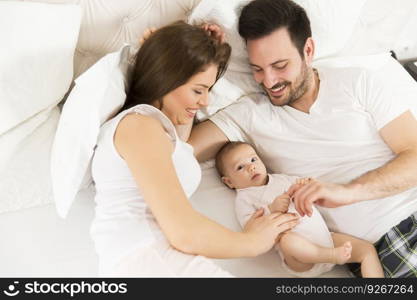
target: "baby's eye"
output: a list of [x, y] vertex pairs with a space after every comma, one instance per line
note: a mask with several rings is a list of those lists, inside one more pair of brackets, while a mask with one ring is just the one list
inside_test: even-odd
[[242, 167], [241, 165], [237, 167], [237, 169], [238, 171], [243, 169], [243, 165]]
[[203, 93], [201, 91], [195, 90], [194, 89], [194, 93], [198, 95], [201, 95]]
[[253, 162], [257, 161], [257, 158], [255, 157], [254, 156], [251, 160], [251, 162]]

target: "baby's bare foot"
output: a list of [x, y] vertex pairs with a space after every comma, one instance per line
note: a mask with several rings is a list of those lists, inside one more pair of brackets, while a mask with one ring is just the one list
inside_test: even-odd
[[349, 259], [351, 257], [352, 247], [351, 243], [348, 241], [349, 242], [345, 242], [341, 247], [334, 248], [333, 254], [334, 252], [334, 258], [333, 262], [336, 264], [341, 265], [346, 263]]

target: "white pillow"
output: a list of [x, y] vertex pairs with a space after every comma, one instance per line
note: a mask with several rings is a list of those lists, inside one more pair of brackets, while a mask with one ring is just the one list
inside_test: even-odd
[[131, 46], [125, 45], [117, 52], [111, 53], [105, 56], [79, 77], [75, 81], [75, 85], [64, 105], [53, 145], [51, 159], [51, 168], [53, 193], [59, 215], [64, 218], [67, 214], [71, 205], [82, 186], [92, 181], [89, 169], [99, 133], [101, 125], [117, 113], [124, 103], [126, 95], [125, 91], [126, 87], [125, 79], [128, 72], [130, 53], [134, 51]]
[[237, 86], [228, 81], [226, 78], [220, 78], [216, 83], [212, 89], [209, 94], [209, 105], [201, 110], [197, 111], [196, 117], [198, 121], [203, 121], [207, 119], [214, 114], [219, 110], [229, 105], [244, 95], [244, 92]]
[[313, 63], [313, 67], [318, 68], [324, 67], [339, 68], [355, 67], [364, 68], [371, 70], [376, 70], [389, 63], [393, 63], [394, 60], [389, 52], [383, 52], [381, 53], [368, 55], [354, 56], [341, 56], [316, 60]]
[[209, 23], [219, 24], [226, 35], [226, 41], [231, 45], [232, 49], [231, 57], [227, 72], [233, 71], [240, 72], [250, 72], [245, 45], [239, 34], [237, 29], [240, 7], [251, 1], [247, 0], [230, 0], [226, 1], [218, 0], [202, 0], [193, 10], [188, 19], [188, 23], [192, 24]]
[[352, 34], [358, 21], [362, 11], [362, 9], [367, 0], [340, 1], [330, 0], [293, 0], [305, 9], [310, 20], [312, 29], [313, 38], [316, 42], [315, 57], [317, 59], [334, 56], [341, 52], [344, 48]]
[[417, 56], [416, 49], [412, 47], [416, 44], [417, 31], [416, 33], [417, 23], [417, 1], [413, 0], [403, 0], [399, 2], [393, 1], [368, 0], [364, 6], [355, 28], [350, 38], [342, 52], [343, 55], [363, 55], [379, 53], [386, 51], [394, 50], [400, 59], [411, 58]]
[[60, 115], [60, 109], [56, 106], [46, 109], [0, 136], [0, 193], [1, 197], [0, 206], [0, 213], [19, 210], [46, 204], [53, 202], [50, 169], [50, 160], [51, 148]]
[[39, 112], [60, 102], [70, 86], [73, 75], [73, 57], [81, 21], [81, 10], [78, 5], [68, 4], [51, 4], [23, 2], [0, 1], [0, 35], [1, 39], [0, 54], [0, 135], [21, 123]]

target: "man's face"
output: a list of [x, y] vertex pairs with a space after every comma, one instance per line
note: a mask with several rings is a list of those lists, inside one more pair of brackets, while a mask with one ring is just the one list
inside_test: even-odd
[[[281, 28], [264, 37], [254, 40], [247, 40], [247, 47], [250, 63], [256, 82], [260, 84], [269, 96], [272, 104], [279, 106], [294, 104], [299, 98], [305, 94], [310, 85], [309, 67], [307, 66], [307, 62], [311, 62], [311, 58], [307, 54], [307, 59], [304, 60], [293, 43], [286, 28]], [[312, 42], [309, 39], [308, 43]]]

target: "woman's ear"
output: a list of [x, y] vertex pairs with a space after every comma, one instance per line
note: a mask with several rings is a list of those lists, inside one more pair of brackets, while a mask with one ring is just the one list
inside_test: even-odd
[[310, 37], [309, 37], [306, 42], [304, 48], [304, 57], [306, 62], [308, 66], [311, 66], [312, 63], [314, 58], [315, 50], [315, 44], [314, 40]]
[[223, 183], [227, 185], [229, 188], [234, 189], [234, 187], [229, 177], [226, 176], [222, 176], [221, 178]]

